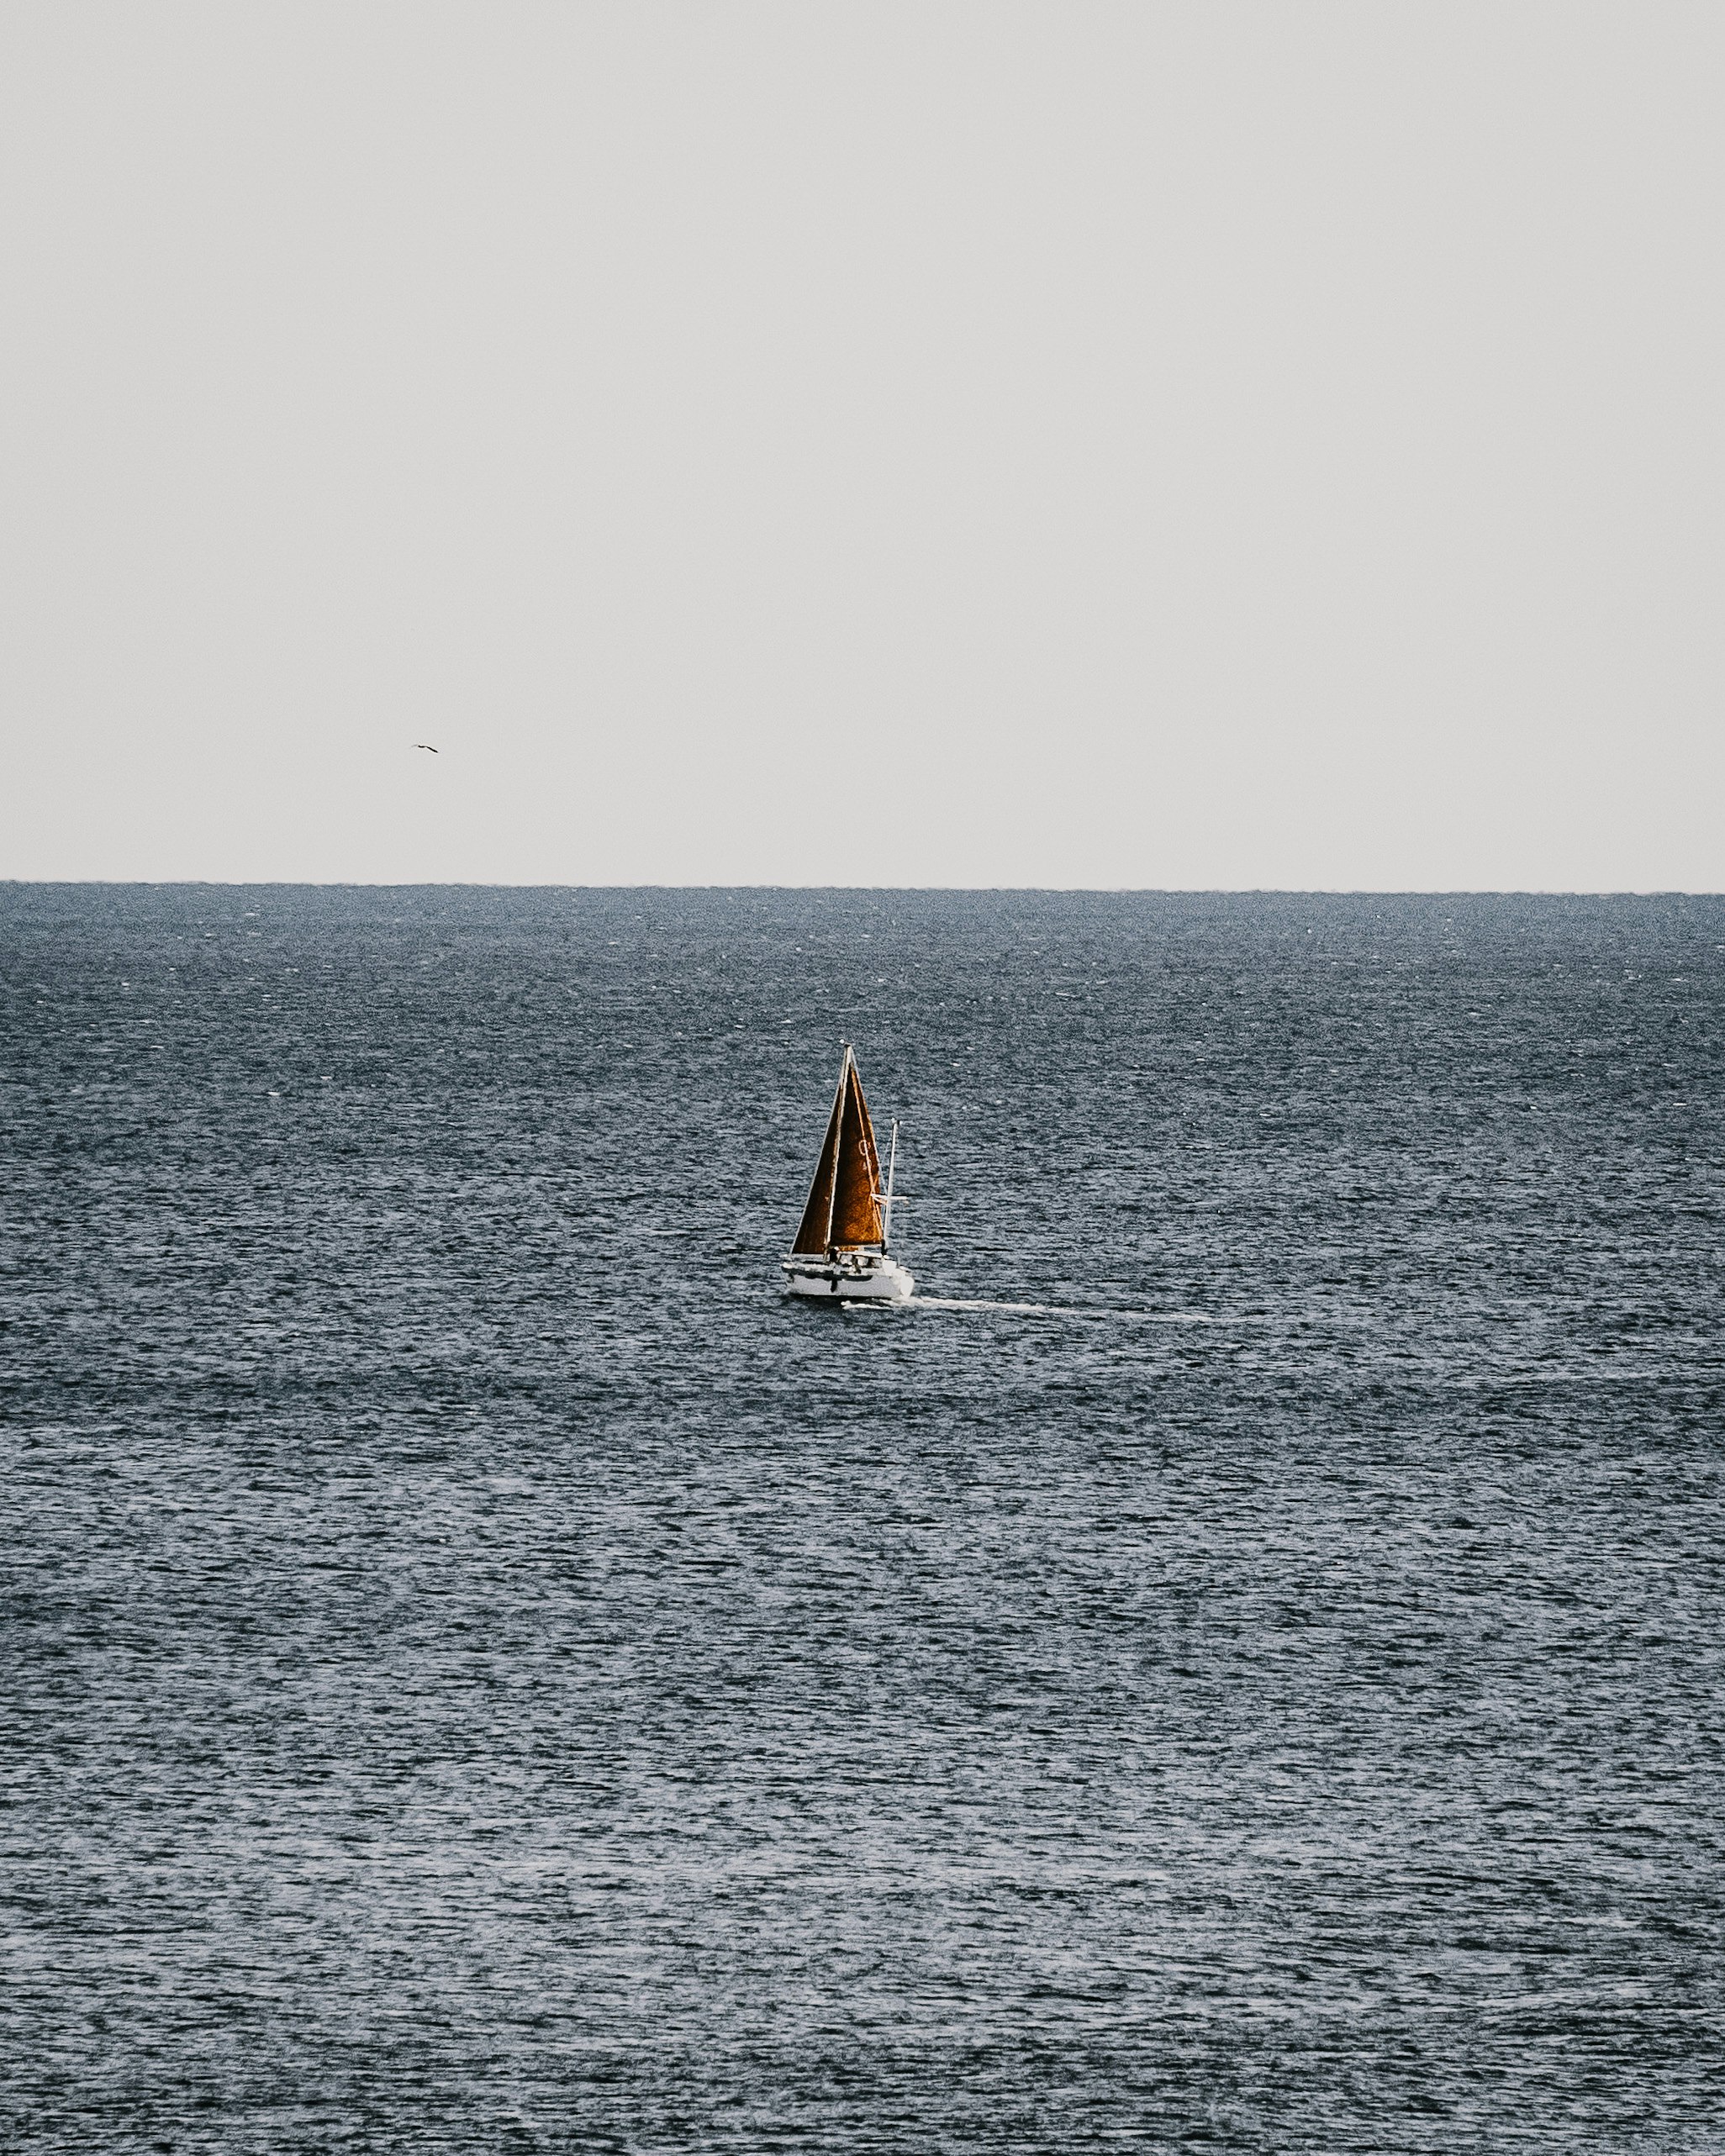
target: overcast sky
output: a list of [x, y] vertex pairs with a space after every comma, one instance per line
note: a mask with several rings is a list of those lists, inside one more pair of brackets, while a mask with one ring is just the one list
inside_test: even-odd
[[864, 5], [7, 4], [0, 11], [0, 877], [1718, 890], [1725, 878], [1725, 8], [1670, 5]]

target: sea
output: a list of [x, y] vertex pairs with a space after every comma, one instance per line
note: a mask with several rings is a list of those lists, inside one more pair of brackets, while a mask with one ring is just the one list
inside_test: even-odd
[[[0, 2145], [10, 2151], [1725, 2151], [1725, 899], [9, 885], [0, 892]], [[787, 1301], [781, 1277], [848, 1039], [882, 1137], [894, 1118], [910, 1307], [855, 1310]]]

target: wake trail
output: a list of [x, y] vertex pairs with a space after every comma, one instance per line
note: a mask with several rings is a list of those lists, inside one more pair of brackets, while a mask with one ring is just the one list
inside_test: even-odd
[[931, 1310], [1006, 1313], [1079, 1318], [1098, 1320], [1119, 1320], [1147, 1323], [1184, 1326], [1247, 1325], [1266, 1322], [1263, 1318], [1248, 1317], [1226, 1318], [1200, 1312], [1156, 1310], [1101, 1305], [1061, 1305], [1031, 1302], [948, 1298], [915, 1295], [906, 1299], [908, 1307]]

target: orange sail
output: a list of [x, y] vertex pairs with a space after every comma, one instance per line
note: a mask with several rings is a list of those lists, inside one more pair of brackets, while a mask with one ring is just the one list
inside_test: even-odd
[[822, 1255], [834, 1250], [884, 1249], [886, 1241], [878, 1159], [873, 1128], [852, 1053], [847, 1046], [837, 1091], [810, 1191], [793, 1248], [794, 1254]]

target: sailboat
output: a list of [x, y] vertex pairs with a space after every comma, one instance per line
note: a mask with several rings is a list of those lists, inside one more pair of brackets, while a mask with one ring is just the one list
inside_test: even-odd
[[834, 1103], [811, 1187], [791, 1252], [782, 1262], [790, 1294], [857, 1300], [905, 1301], [913, 1294], [912, 1274], [889, 1256], [892, 1207], [905, 1201], [893, 1196], [899, 1124], [893, 1123], [888, 1173], [883, 1187], [873, 1131], [852, 1047], [846, 1042]]

